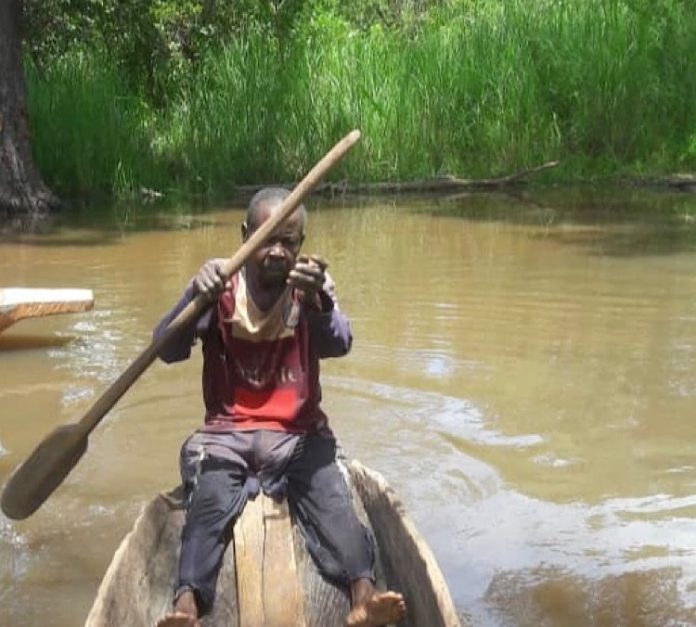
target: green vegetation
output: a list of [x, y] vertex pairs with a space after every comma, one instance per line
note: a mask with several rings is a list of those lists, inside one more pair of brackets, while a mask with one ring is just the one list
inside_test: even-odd
[[63, 14], [71, 27], [58, 31], [29, 12], [28, 83], [35, 158], [47, 182], [61, 194], [72, 197], [98, 193], [122, 195], [141, 187], [225, 195], [235, 184], [294, 180], [350, 128], [361, 128], [365, 137], [359, 148], [332, 176], [366, 181], [411, 179], [449, 173], [468, 177], [497, 175], [560, 158], [564, 165], [548, 176], [563, 180], [687, 169], [696, 166], [696, 75], [690, 66], [696, 55], [696, 15], [685, 0], [454, 0], [434, 2], [365, 1], [342, 5], [336, 0], [228, 3], [236, 7], [212, 14], [213, 3], [154, 1], [143, 4], [124, 1], [118, 11], [106, 0], [56, 0], [52, 20]]

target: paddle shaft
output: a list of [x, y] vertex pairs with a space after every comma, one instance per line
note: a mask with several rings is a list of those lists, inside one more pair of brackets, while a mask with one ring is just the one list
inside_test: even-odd
[[[101, 420], [157, 357], [160, 350], [183, 328], [195, 321], [211, 304], [209, 298], [199, 293], [174, 319], [160, 337], [152, 342], [132, 363], [112, 385], [105, 391], [77, 424], [86, 438]], [[282, 203], [277, 211], [257, 229], [253, 233], [232, 257], [223, 263], [222, 273], [226, 280], [240, 269], [253, 253], [258, 250], [271, 233], [287, 219], [311, 192], [321, 179], [335, 164], [341, 160], [360, 138], [360, 131], [354, 130], [341, 140], [320, 160]]]

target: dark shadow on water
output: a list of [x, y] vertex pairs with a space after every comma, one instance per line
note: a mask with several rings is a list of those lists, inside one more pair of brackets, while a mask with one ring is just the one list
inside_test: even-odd
[[[310, 211], [349, 211], [372, 206], [402, 212], [425, 214], [437, 218], [453, 218], [482, 222], [497, 222], [538, 228], [529, 236], [555, 241], [560, 244], [580, 248], [590, 255], [622, 257], [671, 254], [696, 251], [696, 194], [629, 187], [598, 188], [588, 187], [535, 189], [522, 187], [499, 192], [466, 192], [455, 194], [386, 195], [382, 196], [346, 196], [330, 199], [314, 196], [308, 204]], [[243, 209], [243, 200], [237, 200], [227, 205], [210, 205], [201, 203], [169, 204], [122, 203], [108, 207], [79, 207], [64, 211], [32, 225], [30, 230], [17, 230], [0, 224], [0, 245], [23, 245], [51, 247], [117, 245], [124, 236], [132, 233], [172, 231], [191, 231], [221, 225], [220, 211]]]
[[513, 193], [473, 194], [440, 197], [432, 200], [427, 208], [419, 207], [415, 211], [426, 211], [434, 217], [458, 217], [466, 220], [486, 222], [500, 222], [539, 228], [531, 237], [555, 241], [561, 244], [582, 248], [591, 255], [623, 257], [673, 254], [696, 251], [696, 195], [634, 188], [586, 189], [517, 190]]
[[75, 246], [98, 247], [118, 244], [124, 235], [133, 233], [196, 230], [217, 225], [218, 221], [205, 215], [221, 208], [204, 205], [152, 205], [140, 203], [114, 205], [104, 208], [73, 207], [45, 217], [40, 220], [29, 219], [0, 223], [0, 244], [5, 245], [41, 246], [46, 247], [70, 247]]
[[652, 226], [638, 225], [630, 231], [619, 233], [602, 233], [586, 234], [552, 233], [538, 237], [581, 248], [589, 254], [599, 256], [622, 257], [651, 256], [660, 256], [688, 252], [696, 252], [696, 228], [677, 224], [676, 225]]
[[76, 336], [40, 335], [23, 335], [8, 333], [0, 335], [0, 353], [24, 350], [35, 350], [49, 348], [63, 347], [75, 340]]

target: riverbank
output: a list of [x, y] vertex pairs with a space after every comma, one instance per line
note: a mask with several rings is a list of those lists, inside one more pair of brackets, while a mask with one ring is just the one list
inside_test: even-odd
[[131, 197], [145, 190], [228, 198], [238, 186], [298, 179], [345, 131], [360, 127], [364, 139], [347, 161], [331, 173], [331, 181], [400, 182], [451, 176], [459, 178], [495, 178], [557, 159], [561, 165], [535, 178], [538, 185], [653, 178], [696, 169], [696, 83], [688, 64], [696, 55], [696, 18], [679, 1], [642, 7], [638, 2], [568, 0], [562, 3], [494, 2], [446, 2], [395, 24], [353, 22], [331, 4], [302, 13], [282, 36], [252, 24], [210, 48], [166, 79], [164, 98], [153, 99], [114, 56], [95, 43], [69, 49], [40, 71], [31, 62], [28, 72], [34, 155], [45, 180], [64, 198]]

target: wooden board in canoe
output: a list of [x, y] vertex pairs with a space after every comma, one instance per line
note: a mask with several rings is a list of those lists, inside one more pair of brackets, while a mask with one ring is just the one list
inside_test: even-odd
[[21, 319], [35, 317], [40, 317], [62, 313], [68, 313], [85, 311], [91, 309], [95, 303], [92, 291], [88, 289], [56, 288], [0, 288], [0, 333], [5, 329]]
[[[279, 504], [261, 495], [248, 503], [233, 531], [233, 537], [228, 546], [218, 582], [217, 600], [212, 613], [202, 621], [204, 627], [341, 627], [350, 608], [347, 592], [325, 581], [319, 574], [305, 549], [301, 536], [290, 520], [286, 503]], [[149, 503], [116, 552], [99, 589], [84, 627], [152, 627], [171, 607], [184, 514], [181, 506], [180, 491], [157, 496]], [[399, 625], [405, 627], [461, 627], [444, 578], [429, 548], [405, 512], [400, 500], [379, 474], [354, 461], [346, 466], [352, 486], [356, 511], [375, 535], [378, 550], [377, 569], [379, 586], [403, 592], [408, 605], [408, 615]]]

